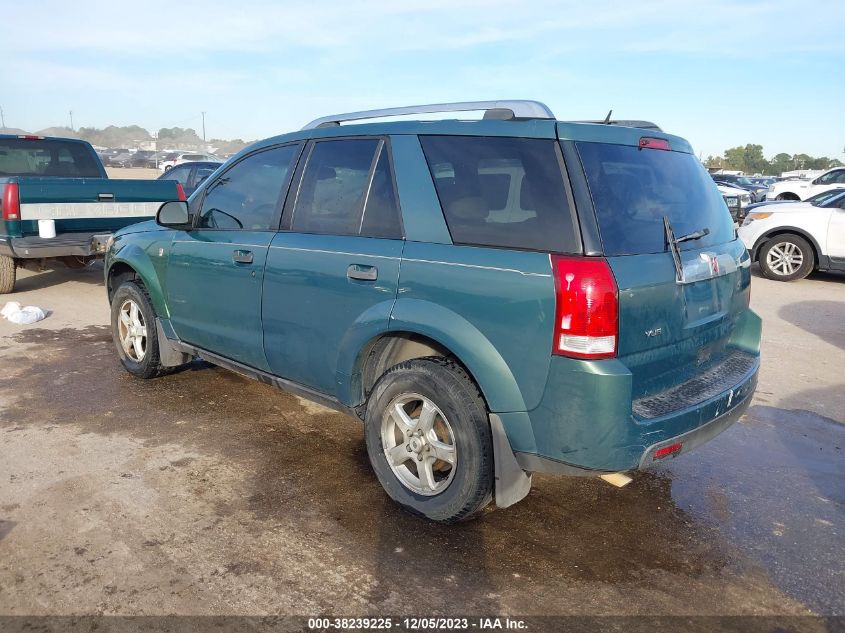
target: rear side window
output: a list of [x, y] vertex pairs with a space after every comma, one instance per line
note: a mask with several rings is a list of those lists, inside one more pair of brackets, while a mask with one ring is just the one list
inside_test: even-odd
[[647, 149], [631, 146], [577, 141], [576, 145], [580, 155], [595, 208], [605, 255], [622, 255], [663, 252], [667, 249], [663, 217], [668, 216], [676, 238], [706, 228], [711, 232], [702, 239], [681, 243], [681, 249], [695, 249], [724, 243], [734, 239], [733, 223], [723, 198], [707, 172], [695, 156], [682, 152]]
[[291, 230], [304, 233], [340, 235], [358, 235], [368, 237], [401, 238], [401, 231], [395, 192], [389, 163], [387, 146], [380, 139], [340, 139], [315, 143], [308, 159], [294, 207]]
[[578, 241], [564, 183], [558, 149], [554, 140], [516, 138], [445, 136], [421, 136], [420, 140], [452, 239], [455, 243], [554, 252], [577, 252]]
[[0, 140], [0, 176], [28, 176], [77, 177], [102, 178], [99, 164], [95, 154], [86, 144], [53, 140], [6, 138]]

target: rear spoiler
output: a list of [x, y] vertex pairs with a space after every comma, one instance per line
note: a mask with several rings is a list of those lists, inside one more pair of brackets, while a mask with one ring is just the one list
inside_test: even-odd
[[597, 124], [612, 125], [635, 128], [640, 128], [655, 131], [662, 132], [662, 129], [656, 124], [652, 122], [643, 120], [584, 120], [580, 121], [570, 121], [573, 123], [582, 123]]

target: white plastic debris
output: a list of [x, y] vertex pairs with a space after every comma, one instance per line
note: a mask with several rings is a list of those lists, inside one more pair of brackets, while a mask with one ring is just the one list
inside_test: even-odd
[[22, 307], [20, 303], [12, 301], [7, 303], [0, 312], [1, 315], [9, 321], [18, 324], [31, 324], [46, 318], [46, 314], [41, 308], [33, 306], [26, 306]]

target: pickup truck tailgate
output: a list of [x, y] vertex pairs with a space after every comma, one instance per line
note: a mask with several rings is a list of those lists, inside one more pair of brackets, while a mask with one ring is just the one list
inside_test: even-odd
[[82, 178], [28, 177], [18, 179], [20, 198], [20, 219], [18, 235], [22, 237], [38, 235], [38, 220], [55, 220], [57, 234], [84, 232], [113, 232], [127, 225], [150, 219], [164, 201], [178, 199], [176, 182], [164, 180], [121, 180]]

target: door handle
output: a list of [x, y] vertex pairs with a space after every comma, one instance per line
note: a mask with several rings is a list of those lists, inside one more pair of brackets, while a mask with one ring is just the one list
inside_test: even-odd
[[372, 266], [356, 264], [350, 264], [347, 269], [347, 277], [352, 280], [373, 281], [377, 280], [378, 276], [378, 271], [376, 267]]
[[235, 263], [245, 264], [249, 264], [253, 263], [254, 257], [252, 251], [240, 250], [233, 251], [232, 260]]

